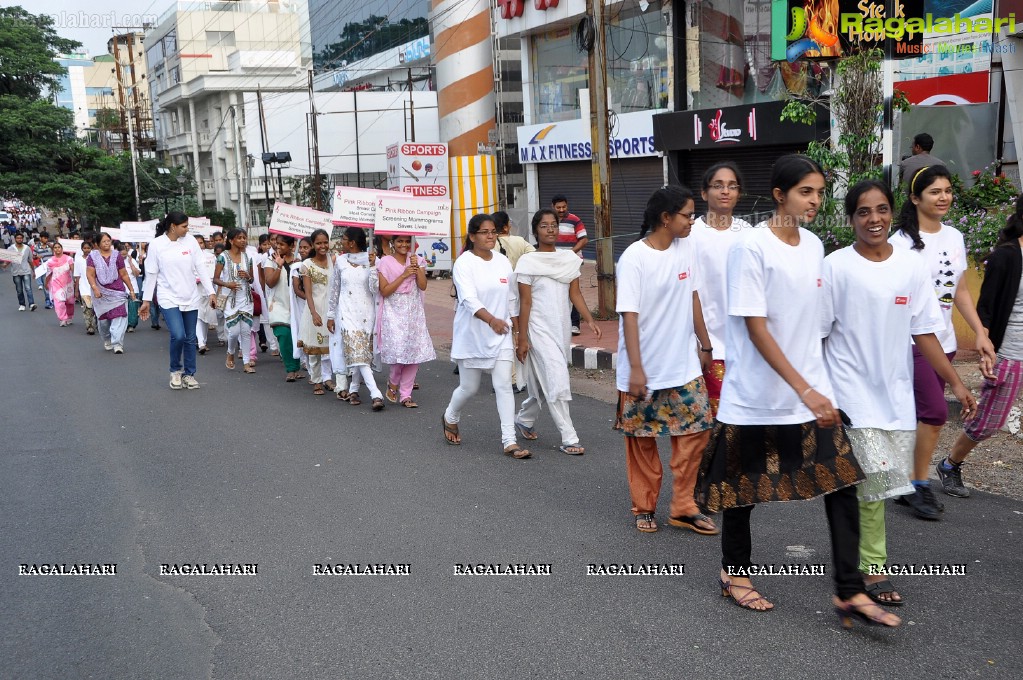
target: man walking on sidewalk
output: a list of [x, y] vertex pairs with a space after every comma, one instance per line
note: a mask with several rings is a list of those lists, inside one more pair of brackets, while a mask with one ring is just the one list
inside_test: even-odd
[[[560, 249], [570, 249], [582, 259], [581, 252], [588, 242], [587, 231], [581, 219], [570, 212], [567, 197], [563, 194], [556, 194], [552, 199], [552, 207], [559, 219], [559, 232], [556, 247]], [[572, 305], [571, 312], [571, 332], [573, 336], [580, 334], [580, 313]]]

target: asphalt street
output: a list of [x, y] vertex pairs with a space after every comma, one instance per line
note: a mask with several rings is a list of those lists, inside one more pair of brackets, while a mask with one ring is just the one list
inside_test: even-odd
[[[440, 416], [457, 379], [446, 360], [424, 366], [416, 411], [391, 406], [379, 413], [313, 395], [306, 383], [286, 384], [281, 366], [264, 354], [255, 376], [225, 370], [219, 349], [199, 359], [200, 391], [169, 390], [165, 331], [153, 332], [145, 323], [126, 339], [124, 356], [104, 352], [99, 337], [86, 337], [80, 312], [71, 328], [60, 328], [50, 310], [19, 313], [10, 277], [0, 275], [0, 396], [4, 436], [0, 451], [0, 678], [539, 678], [822, 677], [1023, 678], [1021, 603], [1023, 503], [980, 493], [965, 501], [944, 497], [948, 508], [941, 523], [922, 523], [895, 507], [888, 510], [891, 563], [964, 565], [966, 575], [893, 578], [907, 601], [902, 629], [841, 628], [831, 609], [829, 576], [771, 576], [755, 580], [778, 607], [771, 614], [749, 613], [729, 604], [716, 590], [720, 541], [666, 526], [667, 480], [656, 535], [636, 532], [629, 508], [621, 436], [611, 431], [613, 405], [580, 396], [573, 401], [572, 414], [588, 451], [582, 458], [560, 454], [554, 424], [543, 418], [533, 460], [515, 461], [501, 454], [494, 400], [486, 383], [462, 422], [463, 446], [444, 445]], [[831, 564], [822, 501], [762, 506], [754, 512], [755, 562], [778, 565]], [[684, 576], [587, 576], [588, 564], [684, 564]], [[116, 564], [116, 576], [18, 575], [26, 564]], [[161, 575], [162, 564], [258, 564], [256, 575]], [[457, 564], [550, 564], [550, 575], [456, 575]], [[409, 575], [315, 575], [316, 564], [408, 564]]]

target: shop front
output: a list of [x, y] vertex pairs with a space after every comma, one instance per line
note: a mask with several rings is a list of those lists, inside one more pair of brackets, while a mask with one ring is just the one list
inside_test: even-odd
[[[668, 157], [668, 174], [672, 182], [684, 184], [699, 193], [704, 172], [716, 163], [728, 160], [736, 163], [743, 175], [743, 195], [737, 207], [737, 213], [750, 215], [768, 213], [774, 208], [770, 195], [771, 169], [776, 159], [786, 154], [804, 152], [810, 142], [826, 140], [830, 134], [829, 115], [826, 109], [818, 107], [816, 124], [810, 125], [780, 120], [784, 102], [767, 101], [755, 104], [658, 114], [653, 117], [654, 146]], [[698, 196], [696, 212], [702, 212], [706, 207]]]

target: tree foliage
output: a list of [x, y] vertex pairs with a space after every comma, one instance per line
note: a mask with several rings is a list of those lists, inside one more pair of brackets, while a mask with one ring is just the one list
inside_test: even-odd
[[315, 68], [339, 68], [342, 61], [351, 62], [366, 58], [382, 51], [396, 47], [429, 34], [428, 19], [421, 17], [410, 19], [404, 18], [397, 22], [391, 22], [385, 17], [373, 15], [360, 22], [349, 22], [344, 26], [337, 42], [325, 46], [313, 56]]
[[54, 28], [53, 18], [46, 14], [34, 15], [19, 6], [0, 8], [0, 95], [12, 95], [33, 99], [58, 89], [59, 78], [65, 73], [64, 69], [53, 60], [56, 55], [70, 53], [81, 47], [81, 43], [58, 36]]

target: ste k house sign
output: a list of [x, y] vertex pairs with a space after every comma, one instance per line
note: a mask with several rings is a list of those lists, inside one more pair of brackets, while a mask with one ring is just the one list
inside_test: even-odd
[[779, 120], [785, 102], [770, 101], [756, 104], [658, 114], [653, 117], [654, 146], [659, 151], [761, 146], [806, 143], [828, 137], [829, 112], [819, 105], [816, 124], [811, 125]]

